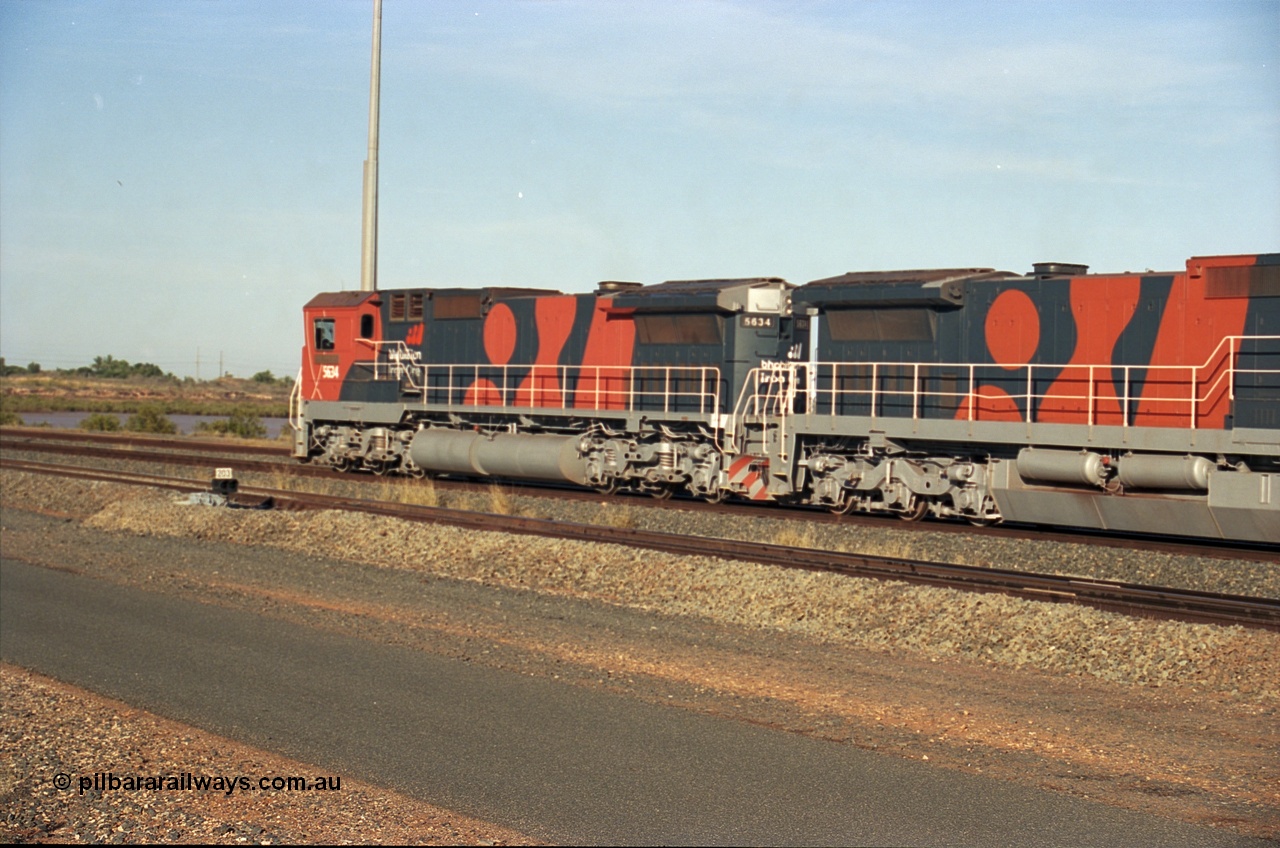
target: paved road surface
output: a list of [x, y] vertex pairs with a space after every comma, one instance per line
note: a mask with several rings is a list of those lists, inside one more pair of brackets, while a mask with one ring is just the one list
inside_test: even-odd
[[492, 669], [11, 561], [0, 559], [0, 656], [15, 663], [199, 727], [321, 766], [325, 773], [361, 778], [558, 843], [622, 843], [1013, 845], [1259, 845], [1239, 837], [851, 748]]

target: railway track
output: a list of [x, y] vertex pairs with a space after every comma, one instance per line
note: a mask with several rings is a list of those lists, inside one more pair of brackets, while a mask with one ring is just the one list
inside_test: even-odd
[[[334, 509], [454, 526], [485, 532], [495, 531], [628, 546], [683, 555], [742, 560], [780, 567], [829, 572], [851, 576], [981, 592], [992, 592], [1043, 602], [1076, 603], [1126, 615], [1280, 630], [1280, 600], [1099, 580], [897, 558], [815, 550], [772, 544], [690, 536], [436, 507], [387, 503], [375, 500], [308, 493], [252, 486], [241, 488], [241, 496], [290, 509]], [[0, 467], [84, 479], [158, 487], [183, 492], [196, 492], [206, 487], [202, 481], [156, 475], [91, 469], [5, 458]]]
[[[357, 484], [381, 478], [361, 473], [337, 474], [332, 468], [297, 463], [286, 445], [247, 444], [225, 440], [204, 440], [180, 437], [26, 428], [0, 428], [0, 449], [65, 455], [125, 462], [143, 462], [206, 469], [233, 463], [237, 471], [338, 480]], [[1130, 549], [1136, 548], [1171, 554], [1280, 563], [1280, 545], [1232, 544], [1222, 542], [1110, 535], [1077, 530], [1059, 531], [1050, 528], [1010, 525], [976, 528], [962, 522], [905, 522], [883, 516], [861, 515], [838, 516], [814, 509], [781, 509], [774, 505], [729, 502], [715, 505], [692, 499], [655, 500], [647, 497], [621, 495], [629, 506], [644, 509], [672, 509], [747, 517], [766, 515], [772, 519], [810, 524], [879, 527], [891, 526], [898, 531], [971, 535], [992, 533], [1007, 538]], [[515, 483], [528, 494], [551, 499], [599, 502], [602, 496], [594, 491], [536, 483]], [[437, 478], [434, 484], [444, 489], [468, 492], [486, 491], [493, 483]]]

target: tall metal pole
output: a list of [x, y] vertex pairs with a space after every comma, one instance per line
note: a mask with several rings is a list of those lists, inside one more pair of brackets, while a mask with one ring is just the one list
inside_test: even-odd
[[367, 158], [364, 163], [363, 187], [362, 246], [361, 291], [377, 291], [377, 212], [379, 107], [380, 83], [381, 0], [374, 0], [369, 121]]

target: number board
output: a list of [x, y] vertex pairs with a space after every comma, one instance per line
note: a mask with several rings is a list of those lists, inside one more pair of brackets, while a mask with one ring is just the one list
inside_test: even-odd
[[740, 326], [749, 329], [771, 329], [776, 327], [776, 323], [777, 317], [773, 315], [745, 314], [740, 317]]

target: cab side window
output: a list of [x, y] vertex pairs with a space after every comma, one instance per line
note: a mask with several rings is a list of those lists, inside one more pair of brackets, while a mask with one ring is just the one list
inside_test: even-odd
[[333, 350], [335, 346], [335, 320], [331, 318], [314, 319], [314, 349], [319, 350]]

